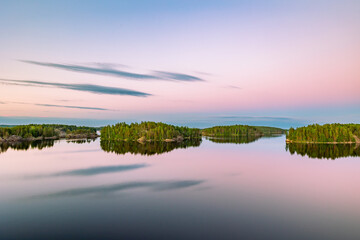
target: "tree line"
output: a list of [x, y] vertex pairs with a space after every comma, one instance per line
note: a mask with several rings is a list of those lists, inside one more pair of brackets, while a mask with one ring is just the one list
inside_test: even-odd
[[52, 124], [31, 124], [29, 125], [21, 125], [10, 127], [0, 127], [0, 137], [6, 139], [10, 136], [15, 135], [24, 138], [29, 138], [50, 137], [58, 137], [62, 132], [66, 134], [96, 134], [96, 128], [90, 127], [70, 125]]
[[233, 125], [229, 126], [215, 126], [210, 128], [206, 128], [202, 130], [202, 134], [205, 136], [220, 137], [227, 137], [246, 136], [261, 136], [271, 134], [282, 134], [285, 132], [284, 130], [279, 128], [269, 127], [241, 125]]
[[124, 122], [110, 126], [106, 126], [101, 129], [101, 140], [125, 140], [134, 141], [138, 140], [147, 141], [163, 141], [167, 139], [191, 139], [200, 138], [201, 134], [200, 129], [194, 128], [176, 126], [159, 122], [148, 122], [134, 123], [128, 124]]
[[356, 137], [360, 137], [360, 124], [340, 124], [337, 123], [333, 124], [329, 124], [321, 125], [315, 124], [304, 127], [300, 127], [295, 129], [294, 128], [290, 128], [287, 134], [287, 140], [291, 142], [340, 142], [338, 143], [345, 142], [356, 142]]

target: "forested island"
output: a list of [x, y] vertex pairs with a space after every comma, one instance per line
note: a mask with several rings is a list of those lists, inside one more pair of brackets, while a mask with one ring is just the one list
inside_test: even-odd
[[[172, 142], [193, 139], [198, 139], [203, 136], [212, 137], [243, 137], [247, 138], [249, 137], [253, 138], [273, 134], [284, 134], [285, 130], [279, 128], [267, 127], [258, 127], [243, 125], [221, 126], [217, 126], [203, 129], [184, 127], [176, 126], [159, 122], [144, 122], [127, 124], [123, 122], [115, 125], [103, 127], [101, 131], [101, 140], [112, 140], [135, 141], [143, 142], [148, 141], [163, 141]], [[246, 143], [247, 139], [241, 139]]]
[[98, 136], [96, 132], [97, 130], [96, 128], [90, 127], [70, 125], [50, 124], [32, 124], [28, 125], [21, 125], [10, 127], [0, 127], [0, 142], [9, 142], [30, 141], [41, 140], [56, 139], [65, 138], [69, 139], [82, 138], [94, 138]]
[[256, 126], [240, 125], [233, 125], [229, 126], [215, 126], [210, 128], [206, 128], [202, 130], [202, 135], [204, 136], [215, 137], [236, 137], [253, 136], [251, 137], [258, 136], [262, 136], [274, 134], [284, 134], [285, 130], [279, 128], [271, 127]]
[[315, 124], [304, 127], [300, 127], [295, 129], [294, 128], [290, 128], [287, 134], [286, 142], [291, 143], [330, 143], [334, 144], [339, 143], [360, 143], [360, 124], [341, 124], [335, 123], [337, 124], [329, 124], [321, 125]]
[[110, 126], [106, 126], [101, 129], [101, 140], [113, 140], [136, 141], [142, 142], [151, 141], [164, 141], [169, 142], [182, 141], [188, 139], [194, 139], [201, 138], [201, 133], [200, 129], [195, 128], [183, 127], [176, 126], [159, 122], [148, 122], [134, 123], [128, 124], [123, 122]]

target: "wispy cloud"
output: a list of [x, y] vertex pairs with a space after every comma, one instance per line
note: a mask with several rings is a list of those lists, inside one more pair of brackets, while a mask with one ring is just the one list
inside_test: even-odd
[[20, 104], [33, 105], [37, 106], [52, 107], [63, 108], [78, 109], [91, 110], [108, 111], [113, 111], [110, 109], [94, 107], [76, 106], [61, 105], [49, 104], [32, 103], [20, 102], [5, 102], [2, 104], [7, 104], [11, 103], [16, 104]]
[[38, 199], [60, 197], [72, 197], [84, 195], [99, 195], [108, 194], [116, 192], [141, 188], [147, 188], [154, 191], [162, 191], [175, 190], [179, 189], [186, 188], [198, 185], [205, 181], [199, 180], [184, 180], [182, 181], [157, 181], [149, 182], [143, 181], [145, 182], [130, 182], [110, 185], [81, 188], [67, 190], [49, 194], [40, 195], [32, 197]]
[[194, 72], [194, 73], [207, 76], [213, 76], [213, 74], [205, 72], [197, 71]]
[[45, 82], [26, 80], [18, 80], [0, 79], [0, 82], [7, 84], [16, 85], [27, 86], [38, 87], [42, 86], [43, 87], [55, 87], [65, 89], [80, 91], [89, 92], [98, 94], [121, 95], [127, 95], [131, 96], [144, 97], [151, 96], [151, 94], [146, 93], [138, 91], [121, 88], [110, 87], [98, 85], [86, 84], [69, 84], [61, 83]]
[[241, 89], [243, 88], [236, 86], [232, 85], [229, 85], [225, 86], [225, 88], [236, 89]]
[[178, 73], [167, 72], [161, 71], [155, 71], [156, 74], [164, 79], [174, 80], [181, 81], [203, 81], [203, 80], [197, 77], [190, 75]]
[[70, 64], [63, 64], [46, 62], [42, 62], [27, 60], [19, 60], [19, 61], [40, 66], [50, 67], [69, 71], [86, 73], [111, 76], [136, 80], [154, 80], [177, 81], [183, 81], [187, 82], [194, 81], [203, 81], [203, 79], [191, 75], [179, 73], [166, 72], [160, 71], [153, 71], [152, 74], [143, 74], [125, 71], [120, 70], [113, 68], [117, 65], [105, 63], [103, 64], [99, 63], [96, 63], [95, 66], [78, 65]]
[[48, 104], [33, 104], [37, 106], [54, 107], [64, 108], [77, 109], [81, 109], [92, 110], [109, 111], [110, 109], [103, 108], [91, 107], [75, 106], [60, 105]]
[[78, 169], [67, 171], [58, 172], [49, 174], [32, 175], [23, 177], [26, 179], [50, 178], [53, 177], [74, 176], [90, 176], [102, 174], [121, 172], [134, 170], [142, 168], [149, 166], [150, 165], [144, 164], [133, 164], [129, 165], [107, 166], [94, 167], [90, 168]]
[[109, 67], [108, 65], [96, 67], [83, 66], [79, 65], [65, 64], [51, 63], [45, 62], [41, 62], [25, 60], [20, 60], [21, 62], [38, 65], [43, 66], [56, 68], [71, 71], [79, 72], [96, 74], [105, 75], [112, 75], [112, 76], [128, 78], [133, 79], [158, 79], [158, 77], [151, 75], [134, 73], [117, 70]]

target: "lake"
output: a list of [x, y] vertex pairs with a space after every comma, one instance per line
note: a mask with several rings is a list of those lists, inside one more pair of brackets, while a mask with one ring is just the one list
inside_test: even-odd
[[330, 145], [285, 145], [285, 136], [248, 139], [206, 139], [184, 143], [144, 144], [124, 142], [76, 141], [63, 140], [20, 144], [12, 146], [0, 146], [0, 239], [175, 239], [360, 239], [360, 159], [359, 146], [347, 145], [342, 146]]

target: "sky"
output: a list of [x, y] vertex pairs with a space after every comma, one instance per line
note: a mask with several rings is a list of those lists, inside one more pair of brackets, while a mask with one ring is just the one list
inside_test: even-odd
[[301, 126], [313, 123], [349, 122], [360, 123], [360, 2], [356, 0], [298, 0], [291, 1], [269, 0], [203, 0], [129, 0], [101, 1], [85, 0], [39, 1], [1, 0], [0, 12], [0, 124], [57, 123], [98, 126], [119, 122], [158, 121], [195, 127], [206, 127], [216, 125], [243, 124], [273, 126], [286, 128]]

